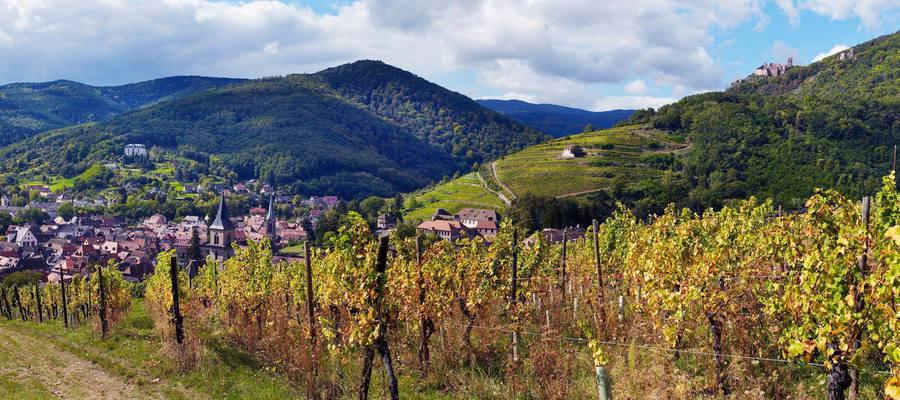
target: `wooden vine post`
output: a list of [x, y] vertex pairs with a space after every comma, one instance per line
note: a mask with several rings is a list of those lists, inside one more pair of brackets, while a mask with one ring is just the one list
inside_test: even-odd
[[567, 228], [563, 228], [562, 248], [560, 264], [560, 279], [561, 299], [564, 306], [566, 302], [566, 294], [567, 290], [566, 283], [567, 278], [566, 274], [567, 254]]
[[304, 261], [306, 273], [306, 299], [310, 345], [312, 352], [312, 363], [309, 386], [309, 397], [315, 400], [319, 398], [317, 383], [318, 367], [318, 354], [317, 337], [315, 323], [315, 314], [314, 297], [312, 281], [311, 253], [308, 239], [304, 244]]
[[67, 300], [65, 283], [64, 279], [64, 275], [60, 266], [59, 272], [61, 295], [62, 308], [64, 324], [64, 328], [69, 328], [68, 311]]
[[170, 259], [170, 272], [172, 296], [172, 310], [171, 308], [173, 322], [175, 330], [175, 340], [178, 345], [182, 345], [184, 340], [183, 319], [180, 308], [179, 301], [178, 274], [177, 258], [174, 253]]
[[103, 275], [103, 267], [99, 266], [97, 270], [98, 274], [99, 307], [99, 316], [101, 324], [101, 336], [104, 340], [107, 337], [108, 333], [107, 305], [106, 292]]
[[[597, 219], [592, 219], [592, 229], [594, 260], [598, 283], [598, 307], [597, 311], [600, 331], [597, 335], [600, 340], [604, 340], [607, 338], [606, 331], [606, 308], [603, 276], [600, 259], [599, 238], [599, 223]], [[605, 370], [602, 365], [595, 365], [595, 373], [597, 386], [598, 400], [608, 400], [608, 395], [607, 378]]]
[[20, 294], [19, 287], [15, 287], [14, 290], [14, 298], [17, 304], [17, 307], [19, 311], [20, 317], [22, 321], [26, 321], [27, 320], [27, 316], [25, 310], [22, 305], [21, 300]]
[[[863, 281], [868, 274], [868, 259], [867, 255], [869, 248], [869, 232], [870, 197], [864, 196], [862, 199], [861, 222], [865, 230], [865, 240], [863, 244], [863, 251], [858, 261], [858, 268]], [[849, 390], [849, 400], [855, 400], [859, 398], [859, 373], [858, 368], [850, 364], [850, 374], [851, 382]], [[861, 313], [865, 305], [865, 300], [862, 290], [858, 290], [855, 294], [855, 301], [854, 312]], [[857, 330], [853, 339], [852, 346], [852, 350], [854, 353], [861, 347], [862, 334], [861, 330]]]
[[600, 326], [602, 331], [597, 334], [602, 339], [606, 339], [606, 307], [604, 289], [604, 282], [600, 259], [599, 240], [599, 236], [598, 232], [599, 228], [599, 222], [595, 218], [592, 222], [593, 247], [594, 255], [594, 261], [597, 275], [598, 285], [598, 318], [600, 322]]
[[5, 315], [8, 320], [12, 320], [12, 316], [11, 307], [7, 296], [5, 287], [0, 286], [0, 311]]
[[364, 354], [362, 380], [359, 392], [359, 400], [368, 400], [368, 393], [371, 376], [374, 354], [376, 350], [382, 359], [389, 381], [390, 400], [399, 400], [399, 388], [387, 339], [387, 314], [382, 306], [386, 281], [387, 254], [389, 242], [387, 237], [380, 238], [376, 260], [375, 269], [377, 280], [373, 301], [378, 317], [378, 331], [372, 345], [366, 346]]
[[41, 301], [40, 291], [39, 284], [35, 282], [34, 289], [34, 295], [36, 303], [36, 309], [39, 323], [43, 323], [43, 309]]
[[[517, 301], [518, 271], [518, 232], [517, 228], [513, 228], [512, 259], [511, 277], [510, 302], [510, 308], [512, 315], [513, 323], [515, 328], [512, 333], [512, 355], [514, 363], [519, 361], [518, 352], [518, 322]], [[563, 256], [563, 264], [565, 261], [565, 256]]]
[[424, 275], [422, 269], [422, 236], [416, 235], [415, 244], [417, 271], [418, 309], [420, 329], [419, 359], [420, 369], [423, 376], [427, 376], [430, 365], [430, 357], [429, 340], [435, 329], [432, 319], [428, 317], [425, 311], [426, 289], [425, 290]]

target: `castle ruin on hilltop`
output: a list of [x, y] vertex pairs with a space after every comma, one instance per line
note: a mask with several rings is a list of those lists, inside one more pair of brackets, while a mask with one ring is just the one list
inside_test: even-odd
[[758, 76], [775, 77], [783, 74], [787, 72], [793, 65], [792, 57], [788, 57], [786, 64], [766, 63], [754, 70], [753, 75]]

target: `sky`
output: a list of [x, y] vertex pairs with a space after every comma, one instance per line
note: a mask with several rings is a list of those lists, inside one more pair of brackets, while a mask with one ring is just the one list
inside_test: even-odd
[[229, 1], [179, 0], [0, 0], [0, 84], [68, 79], [95, 85], [115, 85], [175, 75], [196, 75], [252, 78], [311, 72], [360, 59], [379, 59], [473, 98], [517, 99], [597, 110], [656, 107], [694, 93], [723, 89], [764, 62], [784, 62], [790, 55], [796, 64], [805, 64], [864, 41], [896, 31], [900, 23], [900, 0], [389, 0], [335, 0]]

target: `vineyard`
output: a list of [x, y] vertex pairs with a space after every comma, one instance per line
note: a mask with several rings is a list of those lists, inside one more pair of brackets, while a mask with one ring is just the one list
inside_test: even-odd
[[[875, 197], [854, 201], [832, 191], [821, 191], [809, 199], [802, 213], [782, 213], [770, 203], [752, 199], [700, 214], [672, 207], [650, 221], [637, 220], [624, 208], [577, 240], [552, 245], [538, 240], [529, 246], [521, 245], [524, 234], [506, 221], [490, 246], [479, 238], [452, 243], [428, 238], [374, 237], [363, 219], [355, 215], [327, 247], [307, 249], [304, 263], [273, 263], [268, 242], [251, 243], [222, 265], [210, 261], [192, 278], [176, 265], [174, 252], [160, 253], [155, 274], [146, 282], [146, 302], [165, 352], [186, 373], [204, 364], [204, 340], [219, 334], [304, 390], [309, 398], [368, 398], [371, 388], [392, 399], [438, 393], [443, 397], [544, 398], [885, 398], [900, 399], [900, 195], [892, 174]], [[104, 336], [129, 307], [131, 290], [114, 268], [107, 267], [67, 284], [4, 290], [0, 303], [4, 317], [34, 320], [64, 318], [70, 324], [90, 323]]]

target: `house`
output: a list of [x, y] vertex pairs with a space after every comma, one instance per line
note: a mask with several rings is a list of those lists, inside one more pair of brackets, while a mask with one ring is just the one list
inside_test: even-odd
[[428, 234], [432, 233], [437, 235], [444, 240], [454, 241], [464, 236], [466, 233], [465, 229], [459, 221], [435, 220], [433, 221], [425, 221], [418, 225], [416, 229], [418, 234]]
[[323, 195], [322, 200], [327, 208], [332, 208], [338, 204], [339, 198], [336, 196], [324, 196]]
[[38, 238], [42, 235], [39, 230], [35, 225], [28, 224], [17, 228], [13, 236], [7, 236], [8, 241], [16, 244], [21, 247], [37, 247], [40, 242]]
[[568, 145], [562, 150], [560, 157], [563, 158], [568, 159], [582, 157], [586, 154], [582, 147], [578, 145]]
[[145, 226], [154, 227], [158, 227], [163, 226], [167, 224], [167, 218], [163, 215], [159, 214], [155, 214], [145, 220], [144, 223]]
[[377, 229], [383, 230], [392, 229], [397, 225], [398, 218], [392, 215], [382, 214], [377, 217], [377, 221], [376, 225]]
[[469, 208], [462, 208], [456, 215], [457, 219], [463, 223], [466, 227], [473, 228], [481, 221], [498, 223], [498, 216], [496, 211], [492, 210]]
[[546, 228], [539, 232], [534, 233], [533, 235], [524, 241], [525, 246], [530, 246], [538, 240], [538, 235], [543, 236], [544, 242], [551, 244], [558, 244], [564, 241], [571, 241], [583, 239], [586, 233], [586, 229], [579, 226], [578, 226], [561, 229]]
[[125, 157], [146, 157], [148, 153], [144, 145], [142, 144], [126, 144], [124, 148], [124, 153]]
[[471, 231], [488, 239], [492, 239], [497, 235], [499, 218], [496, 211], [492, 210], [469, 208], [463, 208], [455, 215], [455, 219], [462, 223], [463, 226]]

